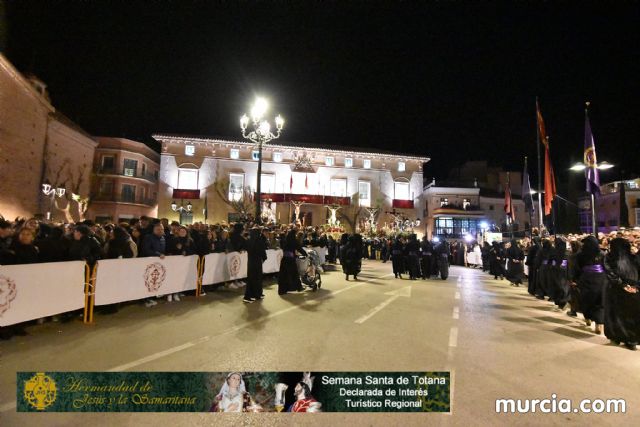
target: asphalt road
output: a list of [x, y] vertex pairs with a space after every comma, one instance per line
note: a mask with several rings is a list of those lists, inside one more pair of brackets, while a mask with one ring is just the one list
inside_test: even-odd
[[[550, 303], [531, 298], [524, 288], [510, 287], [506, 281], [495, 281], [478, 270], [453, 266], [449, 280], [416, 281], [393, 279], [391, 265], [368, 260], [358, 281], [346, 281], [338, 271], [324, 274], [322, 290], [278, 297], [276, 285], [268, 287], [263, 303], [243, 304], [241, 290], [218, 290], [198, 299], [186, 296], [181, 302], [163, 303], [151, 308], [130, 304], [114, 314], [97, 315], [93, 326], [78, 321], [30, 326], [27, 335], [0, 342], [0, 426], [105, 425], [328, 425], [533, 425], [638, 425], [640, 421], [640, 353], [609, 345], [604, 336], [597, 336], [583, 322], [554, 311]], [[66, 413], [24, 414], [15, 412], [16, 371], [430, 371], [447, 370], [452, 372], [452, 414], [138, 414], [76, 414]], [[558, 399], [571, 399], [574, 403], [584, 399], [626, 399], [626, 414], [560, 413], [496, 414], [495, 399], [550, 399], [555, 394]]]

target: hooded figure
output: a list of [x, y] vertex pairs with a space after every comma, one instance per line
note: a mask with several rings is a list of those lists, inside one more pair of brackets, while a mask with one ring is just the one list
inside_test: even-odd
[[640, 286], [638, 270], [638, 265], [632, 257], [630, 243], [625, 238], [615, 238], [610, 243], [610, 251], [605, 261], [605, 267], [608, 280], [607, 290], [605, 296], [604, 319], [604, 332], [607, 338], [616, 344], [624, 343], [627, 348], [635, 350], [640, 338]]
[[536, 257], [535, 266], [537, 271], [536, 276], [536, 298], [543, 299], [550, 294], [548, 275], [551, 264], [551, 260], [553, 255], [553, 247], [548, 239], [543, 240], [541, 248], [538, 252]]
[[260, 300], [264, 298], [262, 283], [263, 271], [263, 264], [267, 257], [265, 239], [262, 237], [261, 230], [255, 227], [250, 230], [250, 236], [247, 245], [248, 260], [247, 273], [247, 285], [245, 291], [244, 302], [252, 302], [256, 300]]
[[504, 254], [504, 250], [502, 246], [498, 242], [494, 241], [491, 248], [489, 253], [490, 265], [490, 272], [494, 277], [495, 281], [499, 278], [503, 281], [505, 272], [504, 269], [505, 263]]
[[281, 295], [291, 291], [301, 291], [303, 290], [296, 263], [296, 252], [306, 256], [306, 253], [296, 238], [296, 231], [292, 228], [287, 234], [282, 244], [283, 254], [278, 275], [278, 293]]
[[596, 321], [596, 333], [600, 335], [604, 318], [604, 295], [608, 282], [603, 265], [604, 259], [597, 240], [594, 236], [589, 236], [582, 240], [583, 245], [581, 251], [577, 254], [576, 273], [576, 280], [580, 293], [580, 304], [587, 326], [590, 326], [592, 321]]
[[523, 263], [524, 259], [524, 253], [514, 238], [511, 242], [511, 246], [506, 250], [506, 257], [508, 260], [508, 266], [506, 274], [507, 279], [515, 286], [519, 286], [522, 284], [524, 275], [524, 267]]

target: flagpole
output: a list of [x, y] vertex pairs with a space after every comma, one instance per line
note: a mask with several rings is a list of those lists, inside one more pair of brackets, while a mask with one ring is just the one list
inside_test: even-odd
[[[533, 237], [532, 231], [533, 223], [533, 206], [530, 207], [532, 208], [528, 210], [529, 218], [529, 233], [530, 237]], [[525, 159], [524, 168], [526, 175], [523, 175], [523, 181], [526, 177], [528, 181], [528, 157], [526, 156], [523, 158]], [[527, 195], [523, 194], [522, 196], [524, 202], [524, 197], [531, 199], [531, 204], [533, 204], [531, 197], [530, 191], [531, 191], [530, 187], [530, 183], [528, 183], [529, 190], [529, 194]], [[525, 209], [527, 205], [527, 204], [525, 200]]]
[[[595, 203], [595, 195], [593, 191], [590, 191], [591, 208], [592, 226], [592, 232], [596, 239], [598, 235], [597, 230], [596, 218]], [[585, 118], [588, 122], [589, 119], [588, 114], [588, 109], [591, 102], [585, 102]], [[585, 179], [588, 180], [586, 171], [585, 173]], [[586, 158], [582, 161], [586, 162]], [[596, 162], [595, 168], [597, 168], [597, 164]], [[586, 139], [586, 134], [585, 137]]]
[[538, 187], [537, 189], [538, 193], [539, 215], [539, 234], [542, 235], [542, 229], [544, 226], [543, 220], [542, 197], [542, 190], [541, 177], [542, 173], [541, 168], [541, 151], [540, 130], [538, 121], [539, 105], [538, 98], [536, 95], [536, 139], [537, 151], [538, 173]]

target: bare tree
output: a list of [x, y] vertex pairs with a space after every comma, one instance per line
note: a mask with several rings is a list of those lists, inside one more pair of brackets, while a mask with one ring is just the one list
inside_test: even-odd
[[229, 181], [226, 177], [221, 179], [215, 179], [214, 186], [215, 191], [223, 202], [232, 208], [234, 212], [238, 213], [243, 218], [247, 218], [252, 213], [255, 208], [252, 191], [248, 186], [244, 186], [239, 192], [234, 192], [235, 197], [229, 199]]
[[359, 193], [354, 193], [351, 198], [351, 205], [343, 207], [337, 212], [337, 216], [340, 221], [347, 224], [350, 232], [355, 233], [357, 228], [358, 220], [362, 213], [362, 209], [359, 203]]

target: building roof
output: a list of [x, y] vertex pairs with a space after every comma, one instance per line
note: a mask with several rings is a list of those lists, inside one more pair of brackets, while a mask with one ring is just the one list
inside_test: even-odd
[[[402, 153], [365, 147], [355, 147], [324, 144], [303, 143], [277, 140], [277, 142], [267, 144], [271, 147], [276, 148], [302, 149], [323, 151], [362, 154], [366, 155], [368, 154], [399, 157], [426, 162], [432, 160], [428, 157], [424, 156], [418, 156], [414, 154]], [[152, 137], [156, 140], [162, 142], [177, 142], [196, 141], [208, 143], [236, 144], [245, 145], [253, 145], [253, 143], [242, 140], [232, 140], [208, 136], [167, 134], [153, 134]]]
[[95, 138], [70, 119], [65, 115], [58, 110], [54, 111], [56, 112], [51, 113], [51, 117], [61, 123], [83, 135], [90, 139], [95, 140]]

